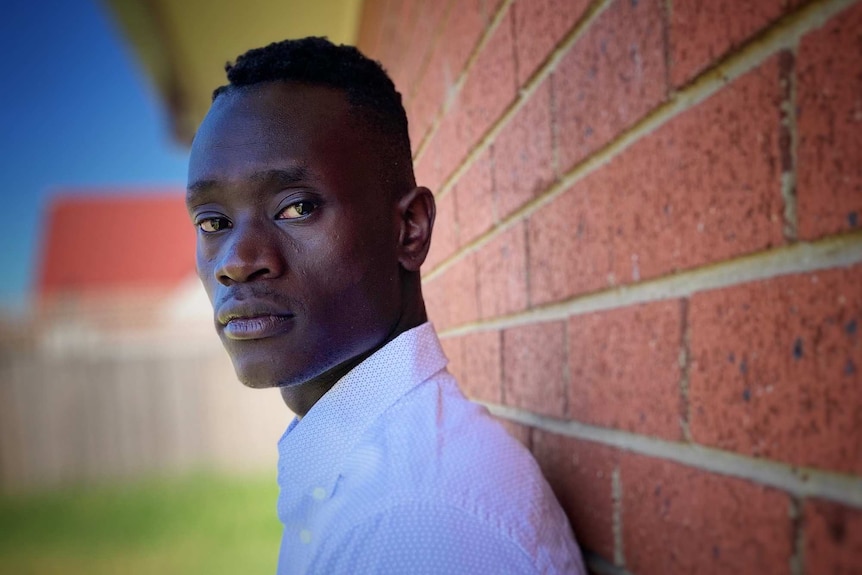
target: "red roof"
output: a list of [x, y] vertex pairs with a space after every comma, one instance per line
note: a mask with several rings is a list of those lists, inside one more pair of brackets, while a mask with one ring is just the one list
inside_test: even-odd
[[75, 193], [55, 196], [49, 207], [37, 287], [40, 298], [68, 293], [81, 294], [110, 291], [172, 289], [194, 272], [195, 232], [185, 209], [183, 193], [178, 191], [87, 194]]

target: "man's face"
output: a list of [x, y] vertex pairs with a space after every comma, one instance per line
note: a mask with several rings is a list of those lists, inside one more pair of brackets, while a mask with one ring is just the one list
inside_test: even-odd
[[187, 206], [197, 228], [197, 270], [215, 310], [215, 327], [231, 357], [240, 380], [251, 388], [303, 383], [383, 343], [397, 323], [402, 305], [398, 256], [398, 218], [391, 192], [382, 185], [376, 149], [362, 123], [352, 116], [344, 93], [324, 87], [271, 82], [223, 94], [216, 100], [194, 139], [190, 161]]

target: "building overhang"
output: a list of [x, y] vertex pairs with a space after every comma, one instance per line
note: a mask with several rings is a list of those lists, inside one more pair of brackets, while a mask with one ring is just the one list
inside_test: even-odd
[[225, 83], [224, 65], [246, 50], [280, 40], [314, 35], [328, 37], [335, 43], [355, 44], [362, 0], [204, 0], [106, 0], [110, 12], [118, 23], [168, 112], [174, 137], [181, 143], [188, 145], [210, 105], [212, 90]]

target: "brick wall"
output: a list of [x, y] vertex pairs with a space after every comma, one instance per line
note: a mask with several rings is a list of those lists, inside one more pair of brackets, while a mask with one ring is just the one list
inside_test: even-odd
[[533, 451], [566, 509], [594, 573], [862, 573], [862, 1], [743, 0], [707, 2], [691, 0], [365, 0], [359, 47], [386, 65], [406, 99], [418, 182], [435, 190], [439, 211], [431, 253], [423, 273], [428, 309], [466, 394], [484, 403]]

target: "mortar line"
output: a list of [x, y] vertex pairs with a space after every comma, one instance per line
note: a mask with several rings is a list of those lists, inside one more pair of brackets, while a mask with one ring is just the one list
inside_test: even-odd
[[688, 298], [684, 298], [680, 303], [681, 311], [681, 328], [680, 355], [679, 359], [680, 363], [680, 377], [679, 390], [681, 402], [681, 419], [680, 423], [681, 427], [682, 435], [685, 441], [690, 443], [692, 440], [689, 423], [690, 421], [690, 409], [689, 390], [691, 355], [690, 340], [689, 317], [689, 308], [690, 304]]
[[784, 203], [784, 224], [783, 228], [785, 240], [796, 241], [798, 237], [796, 170], [797, 163], [796, 152], [797, 129], [796, 120], [796, 54], [792, 48], [781, 57], [787, 60], [781, 64], [781, 86], [782, 90], [781, 117], [780, 151], [782, 164], [781, 183], [781, 192]]
[[803, 575], [804, 571], [804, 537], [803, 514], [803, 502], [798, 498], [791, 498], [789, 505], [789, 514], [793, 531], [792, 536], [791, 547], [793, 551], [789, 561], [790, 571], [791, 575]]
[[[833, 0], [819, 4], [809, 5], [781, 19], [762, 35], [695, 79], [681, 91], [677, 92], [613, 140], [573, 167], [541, 194], [508, 216], [495, 227], [478, 237], [444, 260], [425, 276], [429, 281], [459, 260], [468, 251], [477, 249], [518, 221], [529, 216], [558, 197], [574, 184], [610, 162], [635, 143], [687, 110], [704, 101], [721, 90], [725, 85], [751, 71], [782, 50], [791, 50], [805, 34], [823, 25], [828, 19], [855, 2], [855, 0]], [[583, 27], [591, 24], [596, 15], [592, 15], [573, 31], [572, 36], [561, 46], [530, 85], [523, 89], [521, 97], [511, 106], [468, 154], [461, 164], [443, 183], [434, 195], [439, 198], [449, 192], [454, 184], [490, 144], [538, 88], [542, 80], [550, 73], [583, 31]]]
[[560, 435], [598, 443], [642, 455], [675, 462], [687, 466], [776, 488], [797, 497], [817, 497], [862, 509], [862, 478], [826, 471], [807, 468], [797, 468], [785, 463], [761, 459], [704, 446], [671, 441], [640, 435], [630, 432], [593, 426], [575, 421], [566, 421], [536, 414], [516, 408], [479, 401], [495, 416]]
[[[524, 86], [519, 87], [515, 100], [503, 113], [456, 168], [441, 185], [436, 195], [446, 193], [454, 182], [466, 171], [475, 160], [490, 144], [493, 139], [538, 89], [541, 84], [554, 70], [560, 61], [597, 18], [614, 0], [596, 0], [586, 11], [584, 15], [568, 34], [560, 41], [542, 66], [535, 72]], [[414, 164], [420, 160], [426, 146], [426, 140], [430, 140], [436, 133], [439, 123], [449, 110], [463, 84], [462, 80], [467, 76], [473, 64], [472, 59], [456, 84], [458, 90], [453, 90], [452, 96], [435, 119], [433, 133], [430, 129], [427, 136], [423, 141], [423, 148], [414, 154]], [[506, 7], [513, 2], [506, 2]]]
[[453, 8], [457, 0], [448, 0], [444, 11], [431, 35], [432, 37], [429, 47], [420, 63], [419, 70], [413, 86], [410, 87], [410, 93], [404, 98], [405, 104], [411, 104], [419, 92], [419, 89], [425, 76], [432, 57], [436, 50], [450, 17], [454, 12]]
[[618, 566], [625, 567], [624, 543], [623, 530], [623, 485], [621, 479], [621, 474], [618, 462], [614, 468], [611, 475], [612, 499], [612, 528], [614, 544], [614, 563]]
[[577, 315], [661, 300], [689, 297], [697, 293], [787, 275], [851, 266], [862, 262], [862, 230], [811, 242], [802, 242], [717, 263], [626, 286], [622, 286], [578, 296], [562, 302], [549, 304], [510, 315], [466, 324], [439, 332], [442, 338], [453, 337], [476, 332], [506, 329], [541, 322], [555, 321]]
[[582, 553], [585, 565], [588, 567], [590, 572], [592, 572], [604, 575], [633, 575], [624, 568], [614, 565], [606, 559], [595, 553], [585, 550]]
[[479, 41], [469, 56], [457, 78], [444, 99], [443, 106], [439, 109], [429, 128], [414, 152], [413, 157], [414, 165], [420, 161], [433, 136], [437, 133], [441, 120], [447, 114], [464, 85], [468, 76], [480, 54], [489, 42], [494, 33], [501, 24], [514, 0], [504, 0], [491, 20], [490, 24], [485, 29]]

